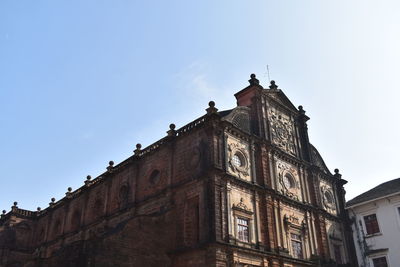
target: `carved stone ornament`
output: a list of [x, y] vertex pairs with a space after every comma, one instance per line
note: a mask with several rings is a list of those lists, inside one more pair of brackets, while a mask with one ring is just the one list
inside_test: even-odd
[[283, 150], [288, 153], [292, 155], [296, 155], [294, 140], [294, 128], [293, 123], [287, 115], [283, 114], [279, 114], [275, 109], [271, 108], [268, 111], [268, 119], [270, 124], [271, 138], [272, 143], [276, 145]]
[[282, 194], [287, 196], [298, 201], [301, 199], [299, 199], [300, 193], [300, 184], [298, 178], [297, 171], [290, 165], [286, 163], [282, 162], [278, 162], [277, 165], [278, 176], [278, 180], [280, 185], [280, 191]]
[[248, 208], [243, 201], [243, 198], [241, 198], [239, 203], [235, 204], [232, 205], [232, 208], [246, 213], [251, 213], [252, 215], [252, 213], [251, 209]]
[[322, 185], [320, 191], [321, 189], [322, 203], [325, 209], [329, 212], [334, 212], [336, 209], [334, 196], [332, 191], [328, 186], [324, 185]]
[[284, 220], [285, 224], [289, 224], [300, 225], [300, 221], [298, 217], [293, 214], [288, 216], [286, 213], [284, 216]]
[[227, 151], [227, 156], [228, 172], [242, 179], [250, 181], [250, 171], [249, 154], [247, 146], [231, 138], [228, 138]]
[[304, 233], [308, 232], [307, 231], [307, 224], [305, 220], [303, 219], [300, 223], [300, 218], [294, 215], [294, 213], [290, 215], [285, 214], [283, 218], [283, 222], [287, 232], [291, 231], [289, 230], [292, 229], [296, 229], [301, 231]]

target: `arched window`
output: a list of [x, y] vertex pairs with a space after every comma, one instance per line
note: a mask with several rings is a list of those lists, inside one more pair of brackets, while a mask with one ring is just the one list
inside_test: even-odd
[[37, 237], [37, 242], [40, 243], [44, 241], [45, 239], [45, 229], [43, 228], [41, 228]]
[[75, 231], [79, 229], [81, 221], [81, 213], [77, 210], [76, 209], [72, 215], [71, 220], [71, 231]]
[[160, 171], [158, 170], [154, 170], [151, 174], [149, 178], [149, 182], [154, 185], [158, 183], [160, 179]]
[[122, 209], [126, 208], [128, 204], [129, 200], [129, 186], [127, 185], [123, 185], [120, 187], [119, 194], [119, 208]]
[[98, 218], [102, 216], [104, 211], [104, 207], [103, 200], [102, 198], [97, 198], [94, 203], [92, 212], [93, 216], [93, 218]]
[[60, 233], [61, 227], [61, 223], [60, 219], [57, 219], [53, 226], [53, 229], [52, 234], [53, 238], [56, 238]]

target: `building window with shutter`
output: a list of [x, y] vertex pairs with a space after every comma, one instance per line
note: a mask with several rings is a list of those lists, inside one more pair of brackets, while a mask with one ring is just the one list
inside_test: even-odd
[[370, 215], [364, 216], [364, 221], [366, 229], [366, 231], [367, 235], [376, 234], [374, 233], [379, 233], [380, 231], [377, 219], [376, 214], [372, 214]]
[[373, 267], [388, 267], [386, 257], [384, 256], [382, 257], [380, 257], [372, 259], [373, 265]]
[[248, 219], [237, 217], [237, 236], [239, 241], [245, 242], [249, 242], [250, 238], [249, 237], [249, 219]]
[[303, 258], [302, 243], [301, 239], [301, 235], [292, 233], [290, 235], [291, 238], [292, 252], [294, 258], [302, 259]]

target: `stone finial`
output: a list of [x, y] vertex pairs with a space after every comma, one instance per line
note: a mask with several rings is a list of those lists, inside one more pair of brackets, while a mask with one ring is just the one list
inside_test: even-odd
[[69, 187], [68, 186], [66, 194], [67, 196], [71, 194], [72, 189], [73, 188]]
[[306, 130], [307, 128], [306, 122], [310, 119], [309, 118], [306, 114], [305, 116], [306, 111], [304, 110], [302, 105], [301, 105], [299, 106], [298, 107], [299, 112], [298, 115], [299, 113], [298, 117], [300, 118], [300, 120], [304, 123]]
[[87, 175], [85, 182], [84, 180], [85, 185], [88, 185], [89, 184], [91, 180], [91, 176], [89, 175]]
[[109, 161], [109, 166], [107, 168], [108, 171], [111, 171], [113, 167], [114, 163], [113, 161]]
[[175, 124], [170, 124], [169, 126], [170, 130], [167, 131], [167, 133], [169, 137], [176, 136], [176, 133], [175, 128], [176, 128]]
[[271, 79], [269, 88], [272, 89], [278, 89], [278, 84], [277, 86], [274, 80], [272, 80]]
[[37, 207], [37, 212], [40, 212], [41, 210], [41, 208], [39, 207]]
[[255, 74], [251, 74], [250, 76], [250, 80], [248, 80], [250, 84], [250, 85], [254, 86], [252, 85], [259, 85], [259, 80], [257, 79]]
[[51, 203], [50, 201], [49, 205], [52, 206], [55, 204], [55, 198], [53, 198], [55, 197], [51, 198]]
[[334, 174], [335, 172], [334, 177], [335, 177], [339, 179], [340, 179], [342, 175], [339, 173], [339, 169], [335, 168], [337, 169], [334, 169]]
[[17, 207], [18, 203], [18, 202], [15, 201], [13, 204], [13, 207], [17, 208], [18, 206]]
[[4, 216], [6, 214], [6, 210], [3, 210], [2, 213]]
[[208, 115], [212, 114], [216, 114], [218, 110], [219, 109], [215, 108], [215, 103], [214, 101], [210, 101], [208, 104], [209, 106], [206, 110]]
[[305, 114], [305, 110], [304, 110], [302, 105], [298, 106], [299, 111], [301, 114]]
[[136, 149], [134, 151], [134, 155], [138, 156], [141, 150], [142, 146], [140, 143], [137, 143], [136, 145]]

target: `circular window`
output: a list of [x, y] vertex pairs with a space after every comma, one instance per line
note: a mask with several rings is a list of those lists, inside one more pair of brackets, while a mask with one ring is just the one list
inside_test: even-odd
[[160, 178], [160, 171], [156, 170], [154, 170], [151, 174], [149, 179], [151, 184], [157, 184], [159, 182]]
[[287, 174], [284, 175], [283, 179], [283, 183], [286, 188], [289, 189], [293, 187], [294, 187], [294, 181], [291, 175], [287, 173]]
[[232, 157], [232, 161], [231, 159], [233, 165], [236, 167], [242, 167], [244, 164], [243, 159], [240, 155], [236, 153], [236, 155], [235, 153]]

